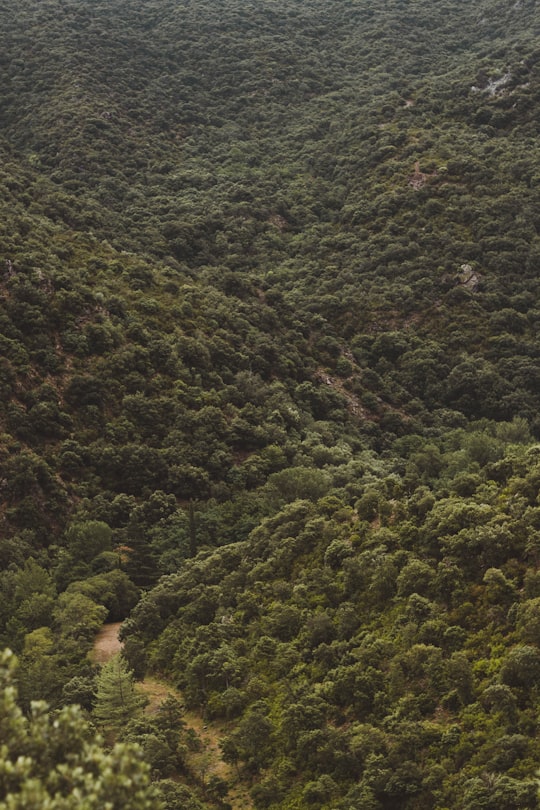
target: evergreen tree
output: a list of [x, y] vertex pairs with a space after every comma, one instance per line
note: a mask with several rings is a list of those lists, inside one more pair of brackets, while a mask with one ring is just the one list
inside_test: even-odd
[[121, 655], [116, 655], [108, 663], [104, 665], [98, 677], [97, 684], [97, 698], [94, 713], [95, 718], [102, 724], [109, 727], [118, 728], [124, 725], [141, 710], [145, 703], [145, 698], [136, 692], [132, 673], [128, 668]]
[[17, 691], [13, 685], [15, 662], [13, 654], [8, 650], [0, 655], [0, 810], [76, 810], [100, 810], [105, 807], [115, 810], [161, 810], [162, 805], [156, 797], [149, 780], [148, 766], [142, 762], [140, 749], [137, 745], [117, 744], [109, 753], [103, 749], [100, 738], [93, 734], [91, 727], [78, 706], [67, 706], [53, 716], [45, 702], [33, 702], [29, 718], [25, 717], [17, 701]]

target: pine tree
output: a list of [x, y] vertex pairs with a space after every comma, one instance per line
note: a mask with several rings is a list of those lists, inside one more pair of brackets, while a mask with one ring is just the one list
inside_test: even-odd
[[97, 697], [94, 716], [100, 723], [108, 727], [119, 728], [123, 726], [142, 709], [145, 704], [145, 698], [136, 692], [132, 673], [128, 668], [122, 656], [118, 654], [103, 666], [97, 681]]
[[52, 715], [45, 701], [33, 702], [28, 718], [24, 716], [17, 699], [17, 689], [12, 685], [16, 659], [10, 651], [0, 652], [0, 810], [102, 810], [106, 807], [112, 810], [162, 810], [162, 805], [150, 783], [148, 765], [141, 760], [141, 747], [131, 744], [117, 744], [109, 751], [104, 750], [101, 739], [96, 735], [79, 706], [67, 706]]

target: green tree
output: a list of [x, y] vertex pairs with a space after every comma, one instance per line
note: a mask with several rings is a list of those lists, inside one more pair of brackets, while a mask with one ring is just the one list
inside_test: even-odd
[[126, 573], [117, 569], [102, 573], [84, 580], [73, 583], [67, 588], [67, 593], [71, 595], [81, 595], [104, 607], [108, 610], [108, 621], [119, 621], [125, 618], [137, 602], [139, 594], [138, 590]]
[[140, 712], [145, 704], [145, 698], [136, 692], [133, 676], [119, 653], [111, 659], [108, 663], [104, 665], [97, 679], [96, 704], [94, 711], [94, 715], [97, 721], [104, 726], [118, 729], [123, 726], [132, 718]]
[[20, 658], [20, 665], [18, 675], [19, 701], [26, 712], [33, 700], [44, 700], [54, 705], [60, 692], [63, 673], [61, 663], [55, 652], [55, 639], [50, 627], [40, 627], [27, 634], [24, 639], [24, 643]]
[[67, 531], [65, 538], [66, 544], [74, 559], [83, 561], [89, 563], [97, 556], [106, 551], [111, 551], [113, 547], [113, 536], [110, 527], [105, 523], [101, 521], [87, 521], [72, 524]]
[[263, 701], [259, 701], [251, 707], [241, 720], [236, 730], [230, 735], [224, 739], [222, 749], [226, 762], [236, 763], [239, 759], [243, 760], [248, 770], [256, 773], [260, 768], [269, 764], [273, 753], [273, 726], [267, 715], [267, 708]]
[[107, 608], [97, 604], [84, 594], [75, 592], [64, 592], [59, 598], [54, 613], [55, 620], [62, 635], [76, 639], [91, 641], [107, 617]]
[[106, 807], [112, 810], [161, 810], [162, 806], [150, 784], [148, 766], [142, 762], [139, 746], [118, 743], [108, 752], [104, 750], [101, 739], [95, 736], [90, 725], [77, 706], [65, 707], [55, 715], [50, 714], [46, 702], [33, 702], [29, 716], [25, 717], [17, 702], [17, 691], [13, 684], [15, 660], [11, 651], [4, 651], [0, 657], [0, 788], [0, 810], [102, 810]]

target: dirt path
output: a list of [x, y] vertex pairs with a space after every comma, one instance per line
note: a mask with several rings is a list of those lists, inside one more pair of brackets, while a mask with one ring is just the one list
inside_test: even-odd
[[[241, 783], [234, 767], [224, 762], [221, 755], [220, 742], [228, 732], [227, 725], [215, 722], [204, 720], [200, 714], [185, 709], [182, 718], [188, 729], [193, 729], [202, 742], [202, 751], [190, 754], [189, 761], [192, 770], [203, 784], [212, 776], [217, 776], [225, 780], [230, 787], [226, 799], [234, 810], [252, 810], [253, 805], [246, 786]], [[155, 713], [162, 702], [171, 694], [183, 703], [183, 695], [171, 686], [153, 677], [147, 677], [138, 687], [148, 696], [149, 702], [145, 710], [149, 714]]]
[[[202, 742], [202, 751], [190, 755], [190, 767], [203, 784], [213, 775], [226, 780], [230, 787], [227, 799], [233, 810], [252, 810], [253, 805], [247, 789], [239, 780], [235, 769], [223, 761], [220, 748], [220, 741], [227, 733], [227, 725], [204, 720], [200, 714], [190, 711], [184, 711], [182, 717], [188, 729], [193, 729]], [[93, 662], [102, 665], [106, 663], [122, 649], [122, 643], [118, 638], [121, 622], [104, 625], [95, 639], [92, 657]], [[183, 696], [171, 686], [153, 677], [146, 677], [137, 687], [146, 694], [149, 702], [145, 710], [147, 714], [155, 714], [161, 704], [170, 694], [183, 702]]]
[[121, 651], [122, 647], [122, 643], [118, 637], [119, 632], [122, 622], [104, 624], [94, 642], [92, 657], [93, 662], [97, 664], [105, 664], [115, 655]]

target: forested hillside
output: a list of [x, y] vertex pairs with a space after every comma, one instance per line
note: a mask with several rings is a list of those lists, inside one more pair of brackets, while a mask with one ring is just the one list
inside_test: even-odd
[[[16, 652], [20, 710], [39, 698], [53, 713], [74, 702], [107, 742], [140, 743], [162, 798], [148, 794], [148, 807], [237, 810], [230, 783], [193, 772], [189, 753], [199, 746], [181, 719], [186, 710], [220, 725], [223, 757], [258, 810], [533, 810], [538, 807], [540, 663], [540, 146], [540, 13], [536, 0], [459, 2], [443, 0], [9, 0], [3, 3], [0, 39], [0, 645]], [[87, 654], [102, 622], [124, 620], [125, 660], [138, 677], [158, 674], [182, 695], [155, 718], [142, 716], [136, 698], [121, 722], [107, 721], [106, 679]], [[0, 809], [14, 787], [1, 777]]]

